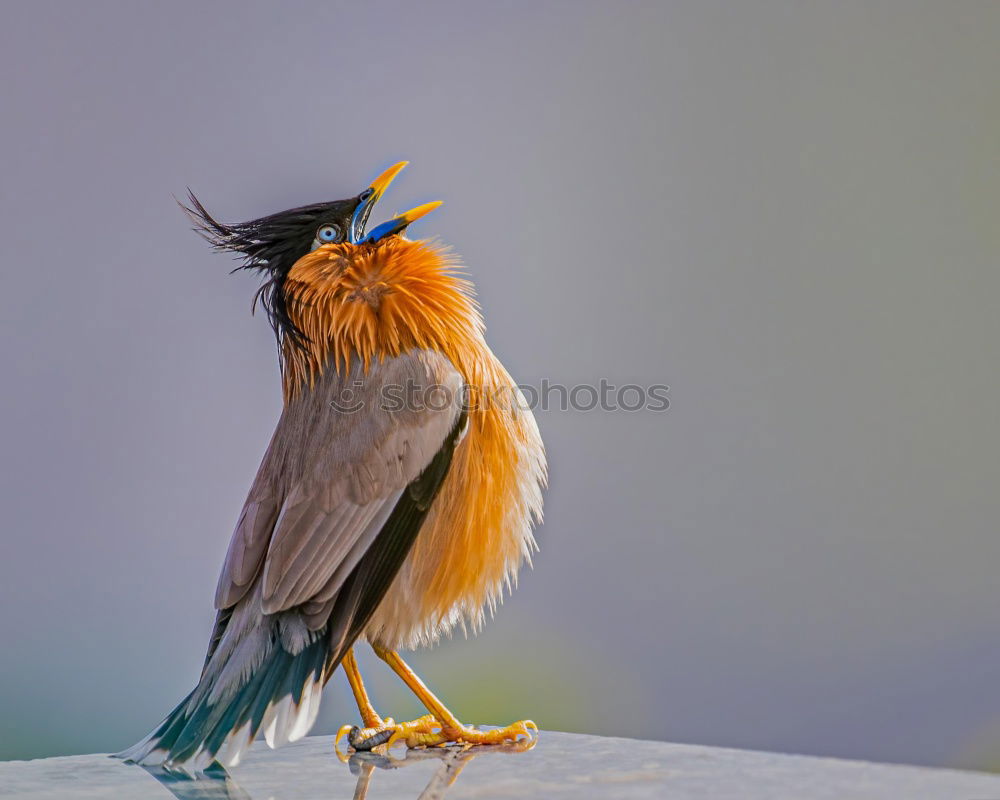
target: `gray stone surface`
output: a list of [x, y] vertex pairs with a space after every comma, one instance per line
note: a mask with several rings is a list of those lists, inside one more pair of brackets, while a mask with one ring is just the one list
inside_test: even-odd
[[398, 752], [394, 760], [367, 754], [354, 756], [345, 765], [332, 754], [331, 737], [312, 737], [278, 751], [271, 751], [259, 743], [229, 778], [191, 780], [154, 774], [98, 754], [29, 761], [0, 763], [0, 798], [90, 800], [97, 798], [136, 800], [148, 798], [290, 800], [353, 798], [406, 800], [440, 798], [602, 798], [742, 800], [787, 798], [791, 800], [842, 800], [870, 798], [881, 800], [987, 800], [1000, 798], [1000, 776], [977, 773], [745, 751], [647, 741], [544, 732], [536, 748], [524, 753], [501, 748]]

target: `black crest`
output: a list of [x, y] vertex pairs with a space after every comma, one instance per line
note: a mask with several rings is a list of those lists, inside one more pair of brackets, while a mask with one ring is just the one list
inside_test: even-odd
[[341, 242], [349, 228], [351, 216], [359, 202], [359, 198], [303, 206], [246, 222], [222, 223], [213, 217], [194, 194], [188, 190], [189, 205], [179, 204], [194, 224], [194, 229], [218, 251], [229, 251], [238, 254], [242, 262], [235, 270], [250, 270], [262, 273], [266, 279], [254, 295], [253, 308], [260, 302], [274, 331], [280, 347], [282, 341], [302, 342], [306, 337], [294, 324], [289, 316], [284, 286], [288, 273], [297, 260], [311, 250], [318, 228], [333, 223], [341, 232]]

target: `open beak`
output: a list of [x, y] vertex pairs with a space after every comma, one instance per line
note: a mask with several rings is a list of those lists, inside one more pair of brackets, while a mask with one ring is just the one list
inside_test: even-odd
[[395, 178], [407, 165], [407, 160], [394, 165], [382, 173], [359, 197], [359, 202], [352, 216], [350, 228], [350, 242], [357, 244], [374, 242], [391, 235], [400, 233], [413, 222], [441, 205], [439, 200], [419, 206], [399, 215], [388, 221], [379, 225], [366, 235], [365, 229], [371, 210]]

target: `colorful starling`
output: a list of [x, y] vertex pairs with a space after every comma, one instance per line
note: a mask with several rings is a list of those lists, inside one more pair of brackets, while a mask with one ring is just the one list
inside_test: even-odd
[[[342, 664], [359, 707], [362, 725], [342, 728], [354, 748], [521, 741], [538, 733], [530, 720], [485, 732], [461, 723], [412, 671], [396, 651], [430, 645], [457, 627], [477, 632], [536, 547], [531, 528], [540, 520], [546, 463], [537, 427], [512, 378], [489, 349], [473, 291], [453, 256], [439, 244], [405, 238], [406, 227], [439, 205], [429, 202], [365, 232], [371, 208], [407, 162], [391, 167], [355, 198], [306, 206], [238, 224], [219, 223], [192, 194], [187, 212], [215, 249], [239, 253], [243, 266], [266, 277], [258, 295], [278, 338], [284, 407], [233, 534], [215, 594], [216, 621], [198, 684], [152, 733], [118, 757], [195, 773], [217, 764], [234, 766], [260, 731], [272, 747], [303, 737], [315, 722], [324, 685]], [[381, 718], [368, 699], [352, 648], [363, 639], [400, 677], [429, 711], [425, 717], [404, 724]]]

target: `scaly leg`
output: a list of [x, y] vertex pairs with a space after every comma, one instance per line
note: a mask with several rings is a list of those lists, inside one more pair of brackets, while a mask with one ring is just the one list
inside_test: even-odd
[[350, 746], [356, 750], [386, 749], [385, 745], [391, 738], [398, 735], [407, 740], [418, 741], [420, 737], [431, 734], [440, 727], [435, 719], [429, 715], [407, 723], [396, 724], [392, 718], [382, 719], [373, 706], [364, 686], [352, 647], [341, 662], [358, 706], [364, 728], [346, 724], [339, 729], [334, 744], [335, 750], [341, 738], [346, 735]]
[[352, 647], [343, 658], [342, 665], [353, 693], [361, 715], [364, 727], [377, 727], [384, 724], [382, 719], [371, 703], [363, 682], [353, 649]]
[[471, 726], [464, 725], [431, 691], [395, 651], [373, 645], [376, 654], [391, 667], [427, 709], [438, 730], [426, 730], [426, 724], [418, 731], [397, 730], [386, 740], [387, 748], [398, 741], [405, 741], [408, 747], [438, 745], [450, 743], [477, 744], [498, 744], [518, 741], [519, 736], [524, 736], [532, 744], [537, 737], [538, 727], [532, 720], [523, 720], [503, 728], [487, 731], [481, 731]]

